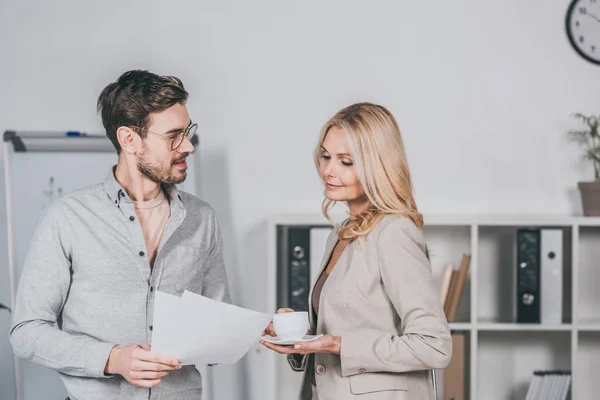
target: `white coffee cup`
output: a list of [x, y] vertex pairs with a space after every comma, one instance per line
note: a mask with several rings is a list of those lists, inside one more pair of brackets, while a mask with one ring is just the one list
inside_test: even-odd
[[292, 312], [275, 314], [273, 318], [273, 327], [278, 337], [283, 340], [300, 340], [305, 336], [309, 328], [308, 312], [304, 311]]

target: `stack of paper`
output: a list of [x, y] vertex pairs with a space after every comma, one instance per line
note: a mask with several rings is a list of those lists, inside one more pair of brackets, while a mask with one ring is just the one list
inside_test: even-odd
[[565, 400], [567, 397], [571, 380], [571, 371], [534, 371], [534, 375], [530, 383], [527, 394], [526, 400]]
[[157, 291], [154, 306], [153, 331], [151, 347], [153, 352], [161, 353], [178, 359], [183, 365], [200, 364], [232, 364], [237, 362], [254, 344], [260, 340], [260, 335], [272, 319], [272, 314], [265, 314], [213, 300], [186, 290], [181, 297]]

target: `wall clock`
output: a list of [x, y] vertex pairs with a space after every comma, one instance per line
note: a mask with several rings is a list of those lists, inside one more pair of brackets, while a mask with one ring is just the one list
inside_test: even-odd
[[573, 0], [568, 8], [566, 16], [566, 30], [569, 41], [577, 53], [586, 60], [600, 66], [600, 2], [597, 0]]

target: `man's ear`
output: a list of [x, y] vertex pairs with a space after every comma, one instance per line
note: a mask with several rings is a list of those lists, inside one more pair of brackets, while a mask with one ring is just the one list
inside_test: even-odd
[[122, 126], [117, 129], [117, 137], [122, 150], [126, 152], [131, 154], [135, 154], [137, 150], [136, 142], [139, 140], [139, 135], [130, 128], [131, 127]]

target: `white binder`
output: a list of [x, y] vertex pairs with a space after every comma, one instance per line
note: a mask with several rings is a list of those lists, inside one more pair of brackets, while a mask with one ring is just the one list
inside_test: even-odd
[[541, 247], [540, 255], [541, 263], [540, 267], [541, 315], [541, 324], [558, 324], [562, 323], [563, 283], [563, 229], [541, 229]]

